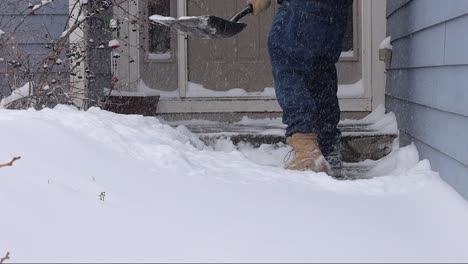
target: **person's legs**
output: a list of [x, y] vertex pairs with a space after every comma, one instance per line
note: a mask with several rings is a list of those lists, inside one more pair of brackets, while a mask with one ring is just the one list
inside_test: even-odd
[[346, 24], [343, 20], [343, 12], [337, 12], [337, 8], [320, 1], [286, 0], [280, 8], [273, 24], [269, 39], [269, 49], [273, 70], [273, 74], [278, 101], [283, 110], [283, 121], [287, 126], [286, 136], [290, 137], [295, 134], [317, 134], [325, 150], [329, 153], [331, 149], [329, 139], [338, 136], [339, 132], [336, 128], [340, 112], [336, 95], [337, 85], [336, 70], [334, 65], [337, 61], [341, 52], [341, 41]]
[[[283, 121], [288, 126], [286, 135], [290, 136], [296, 133], [318, 133], [322, 130], [319, 111], [322, 98], [315, 92], [311, 93], [310, 81], [319, 80], [320, 84], [330, 86], [327, 79], [334, 75], [327, 73], [330, 69], [329, 65], [335, 66], [333, 62], [335, 57], [340, 58], [331, 47], [336, 46], [334, 42], [337, 29], [337, 14], [329, 13], [331, 8], [326, 9], [321, 1], [291, 0], [285, 0], [279, 10], [274, 20], [268, 43], [277, 98], [279, 103], [283, 110]], [[325, 90], [325, 95], [329, 96], [329, 92]], [[329, 82], [337, 82], [332, 78]]]
[[308, 89], [308, 77], [311, 73], [309, 64], [304, 59], [310, 53], [314, 53], [314, 50], [308, 48], [298, 41], [296, 35], [298, 31], [298, 27], [306, 27], [305, 22], [301, 19], [292, 3], [286, 0], [279, 9], [274, 21], [269, 38], [269, 51], [271, 60], [276, 93], [278, 101], [283, 111], [283, 121], [287, 126], [286, 136], [290, 136], [296, 133], [307, 133], [316, 132], [316, 123], [315, 125], [317, 109], [316, 101], [311, 95]]
[[311, 82], [311, 95], [317, 98], [319, 113], [319, 140], [321, 149], [323, 154], [332, 167], [331, 174], [336, 177], [342, 178], [341, 171], [342, 171], [341, 138], [341, 131], [337, 128], [340, 118], [340, 111], [339, 102], [337, 94], [338, 90], [338, 78], [335, 64], [338, 62], [342, 49], [342, 43], [346, 28], [348, 16], [347, 8], [349, 8], [349, 5], [337, 6], [337, 11], [339, 15], [336, 16], [333, 29], [330, 35], [331, 40], [328, 46], [329, 48], [327, 55], [318, 66], [317, 72], [322, 74], [315, 75]]
[[341, 158], [341, 133], [337, 127], [340, 119], [340, 109], [337, 94], [337, 87], [338, 89], [336, 68], [334, 63], [322, 63], [317, 71], [322, 73], [316, 78], [310, 81], [311, 93], [317, 99], [319, 111], [319, 116], [318, 121], [320, 129], [318, 133], [320, 146], [322, 152], [328, 162], [330, 163], [332, 170], [331, 172], [332, 176], [340, 177], [342, 165]]

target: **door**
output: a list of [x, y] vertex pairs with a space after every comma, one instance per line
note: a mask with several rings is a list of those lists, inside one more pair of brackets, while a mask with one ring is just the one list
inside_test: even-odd
[[[263, 93], [268, 96], [268, 87], [273, 87], [272, 83], [271, 68], [266, 46], [268, 34], [274, 14], [274, 8], [258, 17], [248, 16], [241, 20], [249, 25], [241, 34], [233, 38], [221, 40], [201, 40], [189, 37], [188, 42], [188, 78], [187, 97], [214, 97], [259, 95]], [[188, 15], [193, 16], [205, 14], [213, 14], [228, 19], [245, 6], [245, 0], [203, 0], [201, 1], [188, 1]]]
[[145, 95], [153, 95], [157, 94], [163, 97], [179, 97], [178, 90], [179, 86], [178, 75], [178, 46], [177, 33], [164, 26], [149, 23], [148, 18], [152, 15], [156, 14], [166, 16], [178, 17], [177, 10], [178, 4], [176, 0], [140, 0], [140, 17], [144, 26], [139, 31], [140, 34], [139, 55], [140, 74], [139, 79], [140, 80], [138, 90]]
[[[274, 97], [273, 81], [267, 47], [267, 41], [272, 21], [276, 12], [277, 4], [275, 3], [268, 11], [258, 16], [246, 16], [242, 21], [249, 25], [244, 31], [234, 38], [221, 40], [202, 40], [190, 37], [188, 39], [188, 83], [185, 97]], [[362, 84], [362, 62], [359, 50], [360, 44], [360, 26], [359, 11], [360, 1], [356, 1], [349, 11], [352, 18], [349, 21], [343, 47], [343, 54], [337, 66], [339, 74], [340, 92], [341, 97], [356, 96], [361, 96]], [[245, 0], [196, 0], [187, 2], [187, 16], [214, 14], [225, 18], [229, 18], [245, 6]]]
[[113, 8], [113, 17], [107, 22], [112, 32], [113, 39], [117, 41], [119, 45], [119, 47], [113, 50], [111, 56], [111, 65], [114, 89], [121, 92], [136, 92], [138, 87], [139, 74], [139, 48], [139, 24], [134, 20], [128, 19], [129, 15], [138, 13], [139, 3], [135, 1], [123, 1], [121, 4]]

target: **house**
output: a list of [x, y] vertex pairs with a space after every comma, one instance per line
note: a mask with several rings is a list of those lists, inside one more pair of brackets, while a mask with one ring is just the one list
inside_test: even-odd
[[[249, 16], [242, 21], [249, 25], [246, 30], [234, 38], [223, 40], [199, 40], [169, 31], [165, 28], [148, 24], [148, 16], [156, 14], [176, 17], [209, 14], [229, 18], [245, 6], [245, 0], [139, 0], [135, 1], [125, 1], [105, 14], [94, 15], [87, 20], [88, 28], [83, 32], [77, 29], [70, 37], [71, 44], [83, 40], [97, 42], [104, 40], [117, 39], [122, 45], [112, 52], [117, 56], [110, 57], [108, 49], [100, 50], [88, 45], [87, 65], [82, 64], [75, 68], [77, 74], [70, 77], [70, 83], [82, 90], [88, 89], [91, 97], [99, 97], [103, 88], [112, 90], [113, 94], [131, 96], [160, 95], [161, 99], [158, 105], [158, 114], [166, 116], [188, 115], [193, 116], [197, 114], [209, 118], [225, 112], [227, 116], [232, 113], [259, 115], [280, 115], [281, 111], [275, 99], [271, 69], [266, 47], [268, 32], [277, 6], [276, 2], [268, 12], [257, 17]], [[362, 116], [384, 103], [385, 70], [384, 63], [378, 60], [378, 45], [385, 36], [385, 1], [356, 0], [349, 11], [352, 18], [348, 24], [341, 58], [338, 66], [340, 89], [340, 103], [345, 117], [357, 117]], [[24, 27], [23, 36], [16, 42], [27, 53], [46, 54], [46, 44], [60, 37], [67, 25], [73, 23], [79, 15], [72, 11], [78, 0], [53, 0], [26, 19], [28, 27]], [[1, 3], [0, 26], [11, 17], [21, 20], [29, 6], [43, 2], [6, 0]], [[86, 68], [96, 74], [96, 81], [91, 83], [82, 78]], [[90, 6], [103, 0], [85, 1]], [[31, 38], [31, 24], [35, 37]], [[71, 11], [73, 16], [67, 20]]]
[[[42, 4], [42, 1], [10, 0], [0, 0], [0, 30], [5, 32], [0, 38], [0, 58], [4, 58], [0, 62], [0, 97], [8, 95], [13, 87], [22, 87], [26, 81], [27, 77], [31, 72], [42, 68], [42, 62], [51, 48], [47, 45], [53, 40], [59, 38], [66, 27], [69, 15], [69, 4], [68, 0], [56, 0], [32, 12], [33, 6]], [[53, 71], [54, 75], [59, 71], [64, 71], [57, 66]], [[10, 70], [17, 69], [15, 73]], [[10, 64], [7, 60], [12, 60]]]
[[[127, 45], [119, 49], [120, 54], [132, 54], [124, 58], [120, 57], [114, 74], [118, 76], [119, 82], [117, 86], [121, 95], [155, 94], [162, 95], [158, 107], [158, 114], [166, 116], [177, 116], [215, 118], [221, 113], [225, 113], [224, 118], [231, 113], [279, 115], [281, 111], [275, 99], [271, 69], [266, 46], [269, 29], [277, 6], [276, 2], [268, 12], [257, 17], [250, 16], [242, 20], [249, 26], [236, 37], [224, 40], [202, 40], [175, 34], [162, 27], [154, 26], [141, 30], [134, 30], [136, 25], [122, 26], [116, 35], [125, 36]], [[384, 104], [385, 68], [384, 63], [379, 61], [378, 50], [379, 43], [385, 38], [385, 1], [356, 0], [349, 12], [352, 17], [349, 21], [342, 54], [338, 67], [340, 88], [340, 103], [345, 117], [359, 117]], [[222, 17], [229, 18], [245, 6], [245, 0], [148, 0], [129, 3], [128, 10], [134, 13], [139, 12], [144, 19], [153, 14], [176, 17], [212, 14]], [[125, 18], [125, 11], [115, 10], [114, 15]], [[137, 61], [132, 66], [128, 67], [130, 61]]]
[[[419, 149], [422, 158], [428, 158], [444, 179], [468, 199], [468, 139], [465, 135], [468, 127], [468, 0], [356, 0], [350, 11], [352, 18], [349, 23], [338, 68], [340, 89], [339, 96], [344, 118], [360, 118], [383, 104], [397, 116], [400, 130], [400, 144], [405, 145], [413, 142]], [[148, 24], [147, 18], [154, 14], [176, 17], [210, 14], [228, 18], [245, 6], [245, 0], [136, 0], [123, 3], [109, 12], [89, 20], [90, 30], [71, 35], [72, 40], [89, 40], [117, 39], [121, 46], [113, 50], [89, 48], [90, 55], [86, 65], [77, 68], [83, 73], [86, 66], [97, 75], [93, 84], [70, 75], [70, 82], [87, 89], [98, 98], [104, 91], [117, 96], [160, 97], [156, 114], [171, 120], [199, 118], [229, 122], [247, 115], [255, 118], [281, 116], [281, 111], [275, 99], [266, 46], [267, 36], [277, 5], [258, 17], [249, 16], [243, 20], [249, 27], [235, 38], [223, 40], [200, 40], [169, 31], [165, 28]], [[55, 0], [33, 18], [40, 21], [34, 24], [47, 28], [48, 36], [59, 36], [66, 26], [69, 9], [77, 0]], [[392, 36], [393, 56], [386, 64], [379, 60], [379, 45], [386, 36]], [[40, 50], [47, 42], [47, 38], [41, 41], [25, 38], [18, 44], [26, 50]], [[0, 8], [0, 28], [6, 17], [21, 16], [17, 9]], [[1, 4], [20, 3], [27, 8], [27, 1], [2, 0]]]
[[[463, 196], [468, 199], [468, 138], [466, 134], [468, 130], [468, 41], [468, 0], [357, 0], [354, 4], [342, 55], [338, 66], [340, 89], [340, 103], [344, 117], [356, 118], [371, 111], [381, 104], [386, 104], [387, 110], [396, 113], [401, 133], [400, 145], [416, 144], [423, 158], [428, 158], [437, 172]], [[127, 86], [124, 90], [146, 93], [156, 90], [162, 96], [158, 109], [160, 115], [167, 116], [187, 115], [186, 117], [200, 116], [204, 118], [228, 118], [220, 113], [261, 114], [273, 115], [281, 112], [269, 87], [273, 87], [265, 45], [268, 31], [276, 6], [260, 17], [249, 17], [243, 21], [249, 25], [246, 31], [232, 39], [217, 41], [199, 40], [169, 33], [161, 34], [164, 28], [146, 30], [136, 41], [148, 48], [138, 50], [139, 67], [127, 76], [141, 76], [137, 86]], [[185, 1], [154, 0], [147, 3], [140, 1], [138, 8], [144, 15], [157, 14], [176, 17], [211, 14], [228, 17], [244, 6], [245, 0], [219, 0]], [[386, 36], [392, 36], [393, 58], [388, 62], [388, 69], [379, 59], [379, 45]], [[163, 36], [162, 40], [153, 36]], [[242, 90], [232, 90], [241, 86]]]
[[387, 35], [392, 36], [393, 52], [393, 58], [387, 73], [386, 104], [388, 111], [392, 111], [397, 115], [400, 131], [400, 144], [406, 145], [412, 142], [418, 147], [421, 157], [430, 160], [434, 170], [440, 172], [441, 176], [461, 194], [468, 200], [468, 119], [468, 1], [462, 0], [388, 0], [386, 15], [388, 23]]

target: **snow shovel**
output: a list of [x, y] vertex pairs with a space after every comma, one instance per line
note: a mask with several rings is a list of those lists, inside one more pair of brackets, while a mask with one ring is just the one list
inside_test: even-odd
[[253, 12], [253, 7], [250, 5], [241, 11], [228, 20], [215, 16], [206, 16], [184, 17], [178, 19], [157, 15], [150, 16], [150, 21], [170, 27], [192, 36], [205, 39], [219, 39], [233, 37], [242, 31], [248, 24], [242, 23], [238, 23], [240, 19]]

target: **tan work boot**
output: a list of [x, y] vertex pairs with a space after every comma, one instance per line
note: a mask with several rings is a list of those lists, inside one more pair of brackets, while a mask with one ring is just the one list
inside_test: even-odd
[[318, 138], [316, 134], [310, 133], [306, 134], [302, 133], [297, 133], [287, 138], [287, 144], [293, 147], [293, 150], [295, 154], [294, 158], [285, 168], [291, 170], [306, 171], [308, 170], [316, 172], [323, 172], [328, 173], [331, 169], [331, 167], [324, 157], [319, 147]]

